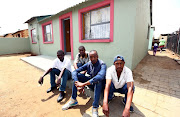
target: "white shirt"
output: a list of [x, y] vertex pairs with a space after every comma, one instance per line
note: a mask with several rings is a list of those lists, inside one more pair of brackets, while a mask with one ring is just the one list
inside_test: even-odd
[[127, 82], [134, 82], [132, 74], [132, 72], [128, 67], [124, 66], [123, 71], [122, 71], [118, 82], [118, 78], [116, 70], [114, 65], [113, 65], [107, 69], [106, 75], [106, 79], [112, 79], [112, 81], [116, 89], [122, 88]]
[[72, 72], [71, 67], [71, 62], [69, 58], [65, 57], [64, 58], [63, 62], [61, 62], [59, 58], [57, 58], [53, 61], [52, 68], [56, 68], [60, 70], [61, 72], [63, 68], [65, 68], [69, 70], [71, 72]]

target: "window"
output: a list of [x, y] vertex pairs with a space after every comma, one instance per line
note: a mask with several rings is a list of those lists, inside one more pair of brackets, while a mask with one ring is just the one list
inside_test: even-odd
[[106, 0], [102, 2], [100, 2], [98, 3], [88, 7], [84, 8], [80, 10], [79, 11], [79, 30], [80, 42], [112, 42], [113, 40], [113, 35], [114, 11], [114, 0]]
[[48, 21], [50, 22], [47, 22], [43, 24], [42, 25], [43, 38], [43, 42], [46, 43], [53, 43], [53, 34], [52, 21]]
[[104, 7], [94, 10], [91, 11], [86, 13], [83, 13], [83, 39], [109, 39], [110, 37], [110, 6], [105, 6], [107, 7]]
[[31, 30], [31, 35], [32, 43], [37, 43], [36, 34], [36, 30], [34, 29]]

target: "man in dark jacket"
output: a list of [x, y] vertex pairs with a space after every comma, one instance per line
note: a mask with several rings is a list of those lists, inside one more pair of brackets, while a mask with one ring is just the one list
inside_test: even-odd
[[[105, 79], [106, 69], [106, 65], [102, 60], [98, 59], [98, 54], [96, 50], [93, 50], [89, 52], [90, 61], [81, 67], [80, 67], [74, 71], [73, 70], [72, 76], [74, 83], [72, 91], [72, 96], [70, 101], [62, 107], [63, 110], [67, 110], [69, 108], [73, 106], [76, 106], [78, 103], [76, 99], [77, 95], [77, 89], [79, 92], [83, 92], [84, 86], [88, 85], [90, 88], [94, 88], [94, 96], [93, 107], [92, 111], [93, 117], [97, 117], [98, 115], [99, 100], [101, 92], [102, 87], [103, 85], [102, 81]], [[80, 74], [81, 71], [85, 71], [86, 69], [87, 73], [87, 74], [91, 75], [88, 77], [83, 74]]]

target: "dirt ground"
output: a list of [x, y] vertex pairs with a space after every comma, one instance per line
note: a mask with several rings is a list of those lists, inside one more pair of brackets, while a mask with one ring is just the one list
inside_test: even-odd
[[[61, 108], [70, 98], [71, 91], [69, 88], [67, 91], [66, 97], [61, 103], [57, 103], [57, 98], [59, 94], [58, 90], [48, 93], [45, 92], [50, 86], [49, 75], [46, 76], [44, 82], [43, 86], [38, 86], [37, 82], [39, 78], [44, 72], [20, 60], [21, 57], [29, 56], [29, 54], [13, 54], [11, 55], [6, 55], [0, 56], [0, 112], [0, 116], [3, 117], [17, 117], [15, 116], [22, 117], [26, 116], [35, 117], [44, 117], [44, 116], [48, 117], [52, 116], [59, 117], [75, 117], [86, 116], [85, 112], [86, 113], [91, 113], [91, 106], [93, 100], [83, 95], [81, 95], [77, 98], [79, 105], [67, 111], [62, 111]], [[133, 72], [135, 81], [135, 84], [140, 84], [151, 82], [141, 78], [143, 72], [148, 72], [148, 69], [143, 69], [144, 65], [149, 66], [157, 66], [157, 68], [163, 68], [168, 70], [176, 69], [180, 70], [180, 66], [168, 58], [174, 58], [178, 59], [179, 57], [177, 55], [173, 55], [168, 49], [166, 52], [160, 53], [158, 51], [157, 55], [158, 57], [151, 56], [153, 51], [149, 51], [149, 55], [146, 56], [140, 63]], [[152, 61], [157, 61], [158, 59], [158, 64]], [[103, 116], [102, 112], [99, 112], [101, 116]], [[162, 57], [160, 61], [159, 57]], [[89, 117], [89, 114], [86, 115]]]
[[38, 86], [37, 82], [39, 78], [44, 72], [20, 60], [21, 57], [29, 56], [29, 54], [22, 55], [20, 54], [12, 54], [14, 55], [10, 55], [0, 56], [0, 110], [0, 116], [3, 117], [22, 117], [27, 116], [38, 117], [51, 116], [72, 117], [76, 116], [78, 117], [85, 113], [85, 111], [89, 109], [89, 111], [91, 110], [92, 100], [92, 99], [85, 97], [87, 96], [82, 96], [77, 98], [79, 102], [79, 106], [75, 107], [75, 108], [68, 111], [62, 111], [61, 108], [69, 99], [70, 98], [71, 90], [69, 89], [67, 90], [68, 94], [67, 94], [65, 99], [61, 103], [57, 103], [57, 98], [59, 94], [58, 90], [54, 91], [55, 92], [46, 93], [46, 91], [50, 86], [49, 74], [45, 78], [44, 83], [42, 86]]

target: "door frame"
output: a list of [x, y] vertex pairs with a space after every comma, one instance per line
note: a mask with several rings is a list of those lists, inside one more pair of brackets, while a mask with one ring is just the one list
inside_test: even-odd
[[65, 51], [64, 50], [64, 35], [63, 24], [63, 20], [67, 18], [70, 18], [70, 39], [71, 53], [71, 59], [74, 60], [73, 53], [73, 32], [72, 17], [72, 12], [70, 12], [65, 14], [64, 14], [60, 16], [59, 17], [59, 22], [60, 36], [60, 46], [61, 50]]

